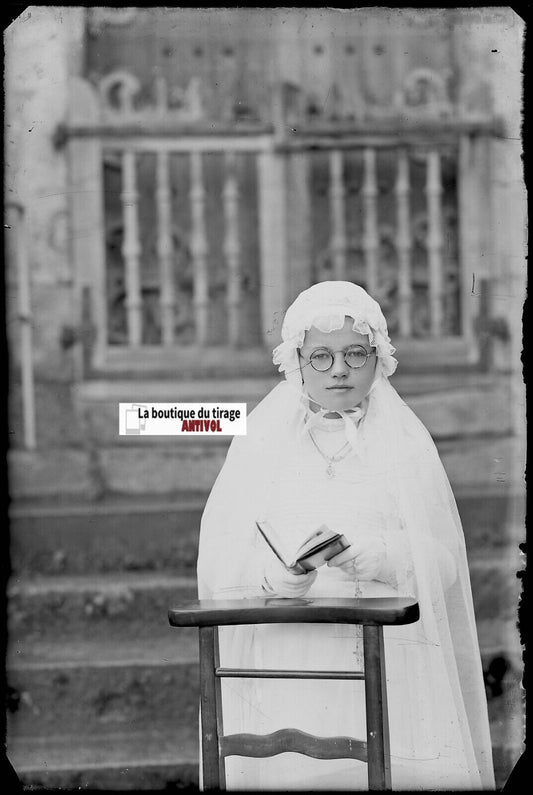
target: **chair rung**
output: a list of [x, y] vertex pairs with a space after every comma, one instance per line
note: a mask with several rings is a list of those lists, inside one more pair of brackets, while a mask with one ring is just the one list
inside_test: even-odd
[[217, 667], [215, 670], [215, 676], [223, 678], [255, 678], [278, 679], [314, 679], [337, 680], [364, 680], [364, 671], [306, 671], [266, 669], [238, 669]]
[[267, 735], [247, 734], [247, 733], [228, 735], [220, 738], [220, 753], [222, 757], [235, 755], [248, 757], [261, 758], [269, 757], [286, 752], [293, 752], [319, 759], [332, 759], [351, 758], [367, 762], [367, 743], [353, 738], [341, 736], [327, 737], [319, 737], [294, 729], [283, 729]]

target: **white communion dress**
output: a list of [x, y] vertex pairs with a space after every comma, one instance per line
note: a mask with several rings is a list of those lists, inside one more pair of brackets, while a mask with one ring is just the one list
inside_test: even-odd
[[[256, 411], [256, 424], [252, 413], [248, 441], [238, 443], [215, 485], [202, 522], [198, 571], [200, 598], [245, 598], [265, 596], [261, 586], [263, 568], [273, 553], [255, 528], [255, 518], [264, 517], [275, 527], [296, 536], [325, 524], [354, 542], [359, 534], [380, 536], [388, 552], [381, 579], [361, 583], [337, 567], [321, 566], [307, 596], [351, 597], [414, 596], [420, 601], [422, 620], [413, 625], [384, 628], [390, 738], [392, 788], [399, 790], [463, 790], [493, 787], [486, 706], [480, 687], [481, 672], [464, 553], [459, 539], [437, 533], [444, 501], [451, 499], [445, 483], [435, 486], [420, 522], [432, 520], [437, 532], [423, 534], [410, 513], [417, 510], [415, 494], [425, 486], [407, 466], [412, 454], [403, 461], [391, 450], [390, 461], [379, 460], [383, 453], [372, 437], [372, 412], [380, 407], [380, 391], [393, 390], [385, 379], [365, 402], [365, 411], [350, 453], [334, 464], [331, 477], [321, 451], [331, 457], [346, 443], [345, 419], [315, 418], [312, 431], [316, 446], [305, 427], [309, 416], [286, 384], [278, 387]], [[345, 736], [366, 740], [364, 685], [363, 681], [321, 680], [230, 680], [223, 680], [224, 734], [244, 732], [268, 734], [287, 726], [320, 736]], [[221, 666], [297, 669], [359, 670], [363, 667], [361, 629], [348, 625], [270, 625], [221, 628], [220, 633]], [[270, 790], [367, 790], [367, 765], [357, 760], [318, 760], [290, 752], [264, 759], [233, 757], [226, 758], [227, 789]], [[470, 598], [470, 610], [461, 615], [469, 624], [457, 630], [448, 626], [454, 618], [446, 607], [446, 593], [454, 606]], [[286, 422], [266, 429], [262, 420], [276, 417], [279, 405], [283, 405]], [[463, 672], [453, 651], [454, 641], [469, 658]], [[472, 721], [477, 721], [479, 736], [474, 736]], [[394, 392], [410, 418], [415, 417]]]

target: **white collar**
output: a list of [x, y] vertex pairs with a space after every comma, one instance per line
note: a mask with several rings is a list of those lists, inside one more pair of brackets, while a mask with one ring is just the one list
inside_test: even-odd
[[[305, 393], [301, 393], [301, 400], [304, 410], [302, 426], [302, 436], [309, 432], [314, 428], [333, 429], [337, 429], [342, 422], [344, 428], [347, 441], [349, 441], [354, 451], [357, 451], [360, 446], [360, 440], [358, 430], [361, 421], [365, 416], [368, 405], [368, 401], [365, 397], [361, 405], [347, 410], [333, 410], [320, 407], [316, 412], [309, 407], [311, 399]], [[337, 413], [340, 416], [330, 418], [326, 417], [327, 414]], [[313, 403], [318, 406], [314, 400]]]

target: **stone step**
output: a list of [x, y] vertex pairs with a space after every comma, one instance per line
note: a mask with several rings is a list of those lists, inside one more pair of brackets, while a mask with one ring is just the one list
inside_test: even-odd
[[18, 574], [40, 573], [45, 574], [127, 571], [153, 571], [169, 569], [178, 574], [195, 575], [197, 548], [201, 516], [207, 495], [193, 492], [180, 495], [172, 500], [163, 500], [159, 495], [109, 497], [99, 502], [73, 501], [53, 503], [49, 500], [16, 501], [10, 508], [11, 569]]
[[[12, 642], [19, 640], [29, 643], [42, 639], [84, 638], [89, 633], [91, 637], [145, 638], [164, 636], [168, 629], [167, 612], [172, 603], [185, 599], [196, 598], [196, 581], [194, 577], [185, 577], [166, 573], [136, 572], [120, 573], [109, 572], [104, 574], [12, 577], [8, 589], [9, 634]], [[516, 572], [519, 565], [517, 556], [513, 556], [508, 548], [494, 553], [478, 552], [469, 556], [470, 576], [477, 621], [500, 618], [512, 620], [516, 615], [520, 589]]]
[[[113, 493], [137, 495], [141, 492], [168, 495], [193, 489], [210, 490], [224, 462], [229, 442], [213, 437], [205, 437], [205, 441], [191, 438], [176, 440], [172, 437], [167, 437], [167, 443], [158, 445], [140, 445], [138, 439], [131, 443], [128, 436], [128, 442], [106, 446], [98, 450], [98, 461], [96, 465], [104, 490]], [[509, 485], [516, 459], [514, 439], [505, 436], [477, 437], [468, 438], [464, 433], [461, 438], [436, 440], [443, 464], [453, 487], [458, 486], [465, 488], [493, 488], [503, 492]], [[520, 461], [520, 471], [523, 476], [523, 465]]]
[[170, 791], [176, 789], [193, 789], [198, 787], [198, 744], [197, 725], [192, 726], [178, 719], [174, 724], [159, 732], [151, 727], [151, 721], [140, 731], [134, 732], [128, 728], [116, 731], [102, 730], [92, 734], [87, 732], [74, 736], [68, 733], [59, 734], [35, 735], [8, 739], [8, 756], [25, 789], [64, 790], [145, 791]]
[[[150, 668], [188, 665], [198, 661], [198, 643], [197, 630], [193, 628], [174, 629], [163, 622], [142, 635], [131, 633], [129, 626], [108, 634], [90, 631], [77, 638], [69, 632], [55, 636], [46, 632], [44, 637], [35, 636], [15, 637], [10, 633], [7, 654], [7, 664], [10, 675], [10, 684], [21, 692], [32, 691], [34, 677], [39, 683], [42, 677], [54, 677], [57, 672], [67, 671], [75, 682], [77, 669], [104, 672], [108, 669]], [[508, 664], [508, 668], [518, 675], [522, 668], [522, 655], [515, 618], [493, 618], [476, 621], [483, 666], [486, 671], [495, 658], [504, 657]], [[57, 684], [62, 686], [61, 677]]]
[[[426, 426], [435, 439], [454, 438], [462, 436], [498, 435], [509, 433], [511, 426], [511, 413], [509, 407], [509, 386], [503, 379], [477, 374], [476, 379], [439, 378], [424, 379], [419, 376], [405, 376], [394, 383], [401, 395]], [[86, 432], [99, 450], [120, 445], [124, 447], [166, 447], [176, 445], [175, 437], [118, 437], [118, 402], [131, 402], [133, 394], [137, 403], [167, 402], [173, 404], [181, 402], [246, 402], [248, 414], [274, 385], [275, 381], [250, 380], [243, 382], [226, 382], [203, 385], [201, 381], [190, 384], [149, 384], [144, 386], [145, 396], [130, 383], [110, 385], [89, 383], [81, 385], [76, 392], [78, 405], [84, 420]], [[201, 436], [198, 441], [206, 447], [211, 447], [214, 440]], [[184, 446], [192, 440], [180, 437], [179, 443]]]
[[[159, 571], [165, 569], [184, 575], [195, 575], [198, 537], [201, 516], [207, 496], [206, 492], [195, 492], [172, 499], [164, 499], [158, 495], [109, 497], [99, 502], [34, 500], [15, 501], [10, 509], [11, 563], [14, 573], [23, 575], [34, 573], [47, 574], [119, 571]], [[491, 548], [498, 549], [510, 544], [517, 545], [525, 536], [523, 520], [525, 509], [525, 498], [511, 494], [507, 483], [498, 483], [496, 487], [473, 487], [462, 483], [457, 486], [455, 493], [469, 551]]]
[[[193, 401], [246, 402], [249, 412], [279, 379], [273, 378], [196, 381], [93, 381], [78, 385], [73, 392], [80, 426], [78, 442], [62, 447], [51, 444], [34, 451], [11, 449], [8, 456], [11, 494], [14, 498], [57, 496], [59, 483], [61, 494], [91, 498], [108, 492], [172, 494], [189, 489], [210, 490], [222, 463], [229, 443], [229, 438], [118, 437], [118, 402], [130, 402], [133, 394], [136, 402], [186, 402]], [[451, 457], [449, 474], [454, 485], [467, 482], [495, 484], [502, 471], [509, 473], [509, 459], [514, 456], [510, 440], [512, 420], [510, 388], [507, 377], [457, 371], [438, 375], [426, 373], [396, 375], [393, 381], [399, 392], [427, 426], [438, 444], [448, 440], [471, 441], [476, 450], [458, 448], [460, 460]], [[494, 456], [504, 461], [494, 471]]]
[[[15, 585], [8, 604], [9, 622], [9, 659], [12, 664], [62, 664], [63, 649], [69, 649], [70, 661], [85, 661], [83, 641], [89, 637], [106, 649], [103, 659], [108, 660], [114, 646], [108, 645], [110, 637], [131, 649], [123, 659], [140, 658], [147, 643], [167, 644], [174, 634], [167, 621], [167, 608], [185, 599], [196, 599], [196, 585], [194, 580], [185, 578], [148, 577], [124, 578], [101, 576], [97, 578], [43, 578], [38, 582], [20, 582]], [[473, 570], [473, 590], [478, 635], [483, 661], [489, 661], [497, 655], [504, 655], [518, 671], [521, 667], [521, 651], [517, 626], [517, 608], [519, 596], [519, 581], [500, 572], [495, 577], [485, 563], [481, 561]], [[180, 630], [179, 640], [196, 645], [196, 629]]]
[[51, 644], [39, 644], [35, 651], [17, 655], [17, 649], [10, 650], [7, 667], [7, 680], [9, 691], [8, 737], [19, 738], [54, 733], [60, 725], [62, 733], [95, 735], [99, 732], [143, 731], [147, 726], [162, 733], [178, 721], [184, 725], [197, 725], [198, 699], [198, 644], [196, 634], [169, 629], [169, 638], [125, 643], [116, 640], [71, 642], [60, 648]]
[[[273, 369], [269, 373], [235, 377], [203, 377], [187, 378], [183, 373], [177, 378], [159, 378], [153, 374], [150, 378], [136, 377], [92, 379], [76, 384], [72, 389], [72, 396], [78, 406], [132, 401], [132, 394], [137, 402], [200, 402], [207, 399], [217, 402], [247, 402], [249, 412], [273, 388], [284, 379]], [[448, 392], [460, 389], [483, 390], [485, 395], [508, 383], [510, 377], [506, 374], [484, 373], [470, 368], [444, 368], [431, 371], [425, 368], [410, 371], [400, 366], [389, 381], [406, 401], [413, 396]]]
[[[96, 500], [107, 494], [121, 494], [133, 497], [151, 494], [170, 499], [191, 491], [209, 492], [224, 462], [229, 444], [229, 437], [180, 438], [164, 437], [156, 444], [148, 437], [115, 437], [115, 444], [95, 448], [93, 452], [83, 449], [40, 450], [36, 451], [8, 450], [8, 466], [12, 499], [69, 499]], [[498, 425], [488, 435], [470, 436], [463, 430], [458, 438], [443, 437], [434, 439], [453, 488], [469, 489], [492, 488], [502, 493], [507, 489], [516, 490], [515, 483], [522, 489], [525, 460], [522, 442], [502, 432]]]
[[[181, 751], [183, 744], [178, 733], [166, 733], [149, 737], [145, 734], [133, 739], [128, 735], [100, 735], [96, 738], [81, 736], [76, 738], [81, 750], [73, 746], [71, 737], [54, 736], [45, 738], [37, 737], [26, 738], [11, 748], [10, 755], [15, 761], [17, 774], [25, 790], [67, 790], [140, 791], [167, 792], [175, 790], [184, 790], [198, 791], [198, 753], [185, 752], [182, 757], [174, 751], [176, 747]], [[521, 750], [513, 745], [493, 746], [493, 758], [497, 791], [502, 789], [521, 754]], [[110, 746], [114, 748], [117, 762], [104, 756]], [[85, 760], [95, 758], [96, 762]]]
[[167, 617], [169, 607], [177, 602], [197, 598], [196, 578], [157, 573], [107, 573], [95, 575], [65, 575], [24, 578], [12, 578], [8, 588], [9, 639], [12, 645], [16, 643], [27, 645], [44, 640], [60, 644], [89, 637], [93, 639], [137, 640], [148, 643], [154, 638], [166, 638], [171, 630]]
[[[30, 736], [11, 742], [8, 748], [9, 758], [25, 790], [34, 790], [167, 791], [189, 789], [197, 791], [199, 758], [198, 742], [195, 736], [189, 737], [182, 727], [173, 727], [161, 733], [147, 730], [137, 735], [130, 733], [100, 733], [96, 736], [80, 735], [73, 739], [71, 735]], [[492, 747], [497, 791], [502, 789], [521, 754], [521, 747], [508, 743]]]
[[[27, 786], [136, 789], [163, 788], [165, 783], [196, 784], [195, 764], [198, 753], [198, 691], [197, 666], [192, 648], [183, 647], [179, 655], [169, 646], [158, 655], [152, 646], [152, 662], [148, 649], [139, 658], [137, 650], [126, 663], [118, 659], [132, 651], [123, 646], [112, 650], [87, 643], [73, 655], [77, 660], [64, 661], [61, 668], [45, 663], [18, 665], [8, 671], [12, 706], [17, 703], [18, 708], [8, 719], [7, 748], [9, 757], [18, 774]], [[516, 672], [508, 671], [500, 695], [489, 695], [489, 710], [494, 757], [498, 784], [503, 785], [521, 751], [523, 716], [522, 693]], [[14, 692], [19, 694], [18, 703], [14, 698]]]

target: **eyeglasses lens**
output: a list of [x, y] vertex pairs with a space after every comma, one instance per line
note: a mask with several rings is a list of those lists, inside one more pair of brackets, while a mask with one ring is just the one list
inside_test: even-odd
[[361, 367], [366, 363], [367, 359], [367, 355], [365, 351], [361, 349], [357, 348], [358, 349], [352, 349], [346, 352], [345, 356], [345, 360], [348, 365], [353, 368], [357, 368]]
[[333, 357], [330, 353], [326, 352], [320, 352], [314, 354], [310, 359], [310, 363], [314, 369], [320, 372], [328, 370], [332, 366], [333, 362]]

